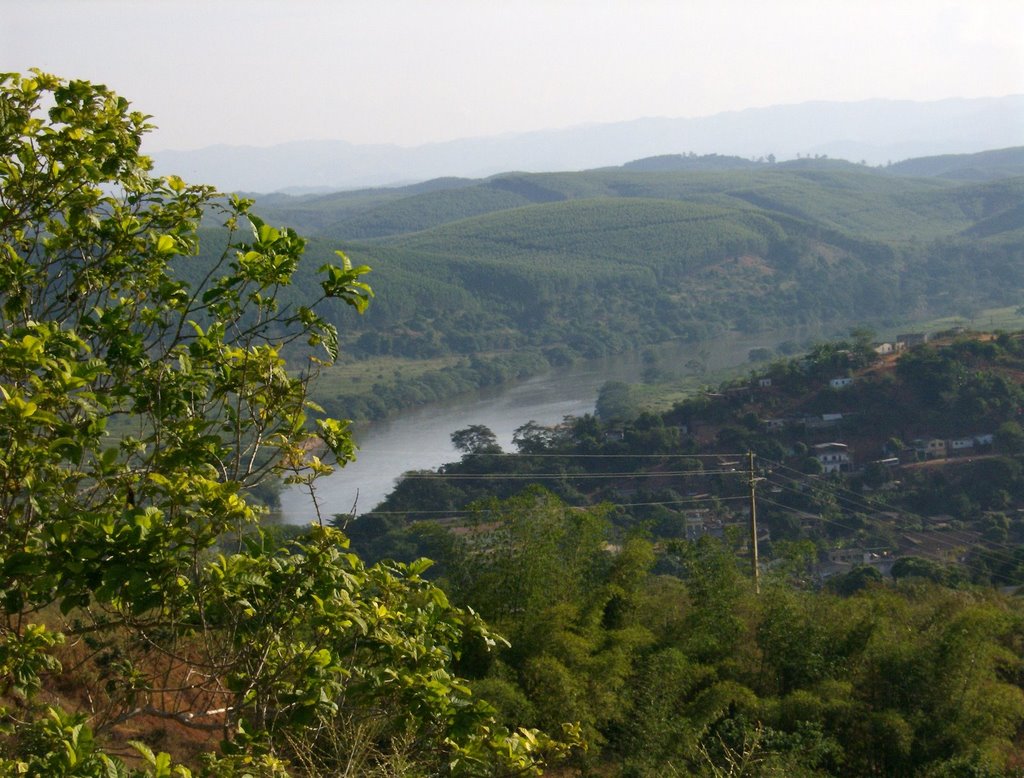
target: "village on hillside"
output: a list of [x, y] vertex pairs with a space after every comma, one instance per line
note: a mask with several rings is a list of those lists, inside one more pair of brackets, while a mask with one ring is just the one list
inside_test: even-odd
[[[696, 443], [696, 452], [722, 451], [728, 443], [743, 444], [762, 455], [758, 457], [759, 543], [770, 548], [773, 539], [815, 538], [820, 551], [812, 572], [819, 583], [866, 565], [888, 577], [900, 559], [918, 559], [948, 567], [982, 561], [1000, 570], [1017, 557], [1006, 544], [1009, 535], [1024, 528], [1024, 491], [1009, 487], [987, 495], [979, 483], [960, 489], [978, 473], [990, 470], [1020, 470], [1009, 457], [1016, 452], [1021, 404], [1020, 337], [955, 330], [934, 336], [923, 333], [902, 334], [892, 341], [818, 347], [804, 358], [779, 363], [681, 406], [672, 413], [682, 435]], [[705, 534], [724, 537], [730, 532], [745, 545], [751, 514], [746, 504], [731, 504], [727, 509], [700, 507], [684, 510], [685, 538], [695, 540]], [[689, 496], [723, 496], [721, 476], [689, 479]], [[971, 388], [977, 381], [1000, 386], [1005, 402], [979, 403]], [[999, 486], [1020, 487], [1020, 483], [1002, 478]], [[739, 493], [735, 484], [725, 488], [725, 494]]]

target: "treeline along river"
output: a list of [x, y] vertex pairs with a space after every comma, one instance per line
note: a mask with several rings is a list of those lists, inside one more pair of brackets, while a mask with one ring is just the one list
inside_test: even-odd
[[[651, 364], [664, 374], [685, 375], [687, 362], [698, 361], [711, 373], [746, 363], [752, 348], [774, 348], [783, 341], [802, 343], [820, 336], [820, 331], [801, 328], [751, 335], [728, 334], [698, 343], [676, 343], [556, 369], [530, 379], [472, 393], [397, 414], [391, 418], [358, 426], [355, 434], [359, 447], [357, 460], [316, 483], [316, 499], [324, 522], [339, 513], [362, 513], [372, 510], [393, 488], [396, 481], [404, 472], [434, 468], [459, 456], [450, 441], [451, 432], [477, 423], [490, 427], [505, 450], [510, 450], [513, 431], [531, 420], [543, 425], [557, 424], [566, 416], [593, 413], [599, 390], [608, 381], [638, 382]], [[306, 487], [286, 487], [281, 496], [281, 518], [285, 523], [304, 524], [317, 519], [313, 500]]]

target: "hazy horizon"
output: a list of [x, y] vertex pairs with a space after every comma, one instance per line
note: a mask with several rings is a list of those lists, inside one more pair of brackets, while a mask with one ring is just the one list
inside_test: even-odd
[[825, 0], [782, 0], [753, 5], [740, 0], [642, 1], [518, 0], [502, 3], [468, 0], [370, 2], [366, 0], [225, 0], [213, 4], [199, 0], [39, 0], [28, 3], [6, 1], [0, 23], [0, 71], [24, 71], [33, 66], [64, 76], [103, 82], [129, 99], [159, 127], [146, 142], [147, 151], [199, 149], [222, 144], [264, 147], [307, 139], [406, 147], [650, 118], [699, 118], [756, 108], [812, 102], [859, 102], [872, 99], [926, 101], [1024, 94], [1024, 4], [1009, 0], [867, 0], [855, 4]]
[[[641, 116], [604, 122], [596, 121], [583, 121], [561, 126], [549, 126], [502, 132], [486, 135], [463, 136], [419, 143], [352, 142], [341, 138], [307, 138], [299, 137], [274, 143], [259, 144], [224, 142], [211, 144], [190, 149], [162, 148], [158, 152], [199, 151], [225, 146], [259, 149], [268, 149], [280, 146], [321, 143], [325, 144], [342, 143], [357, 146], [368, 146], [377, 145], [409, 150], [427, 146], [436, 146], [459, 143], [464, 141], [487, 140], [566, 131], [608, 125], [627, 124], [635, 122], [666, 120], [700, 120], [759, 111], [765, 109], [796, 107], [820, 104], [853, 105], [869, 103], [910, 103], [925, 104], [977, 100], [998, 100], [1024, 96], [1023, 92], [1003, 95], [986, 95], [974, 97], [953, 96], [934, 100], [918, 100], [887, 98], [868, 98], [848, 101], [834, 100], [809, 100], [791, 103], [752, 106], [704, 115], [682, 116]], [[1020, 145], [1024, 145], [1023, 137]]]

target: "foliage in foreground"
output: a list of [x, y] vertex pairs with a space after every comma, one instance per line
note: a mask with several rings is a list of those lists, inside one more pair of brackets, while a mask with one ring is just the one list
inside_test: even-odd
[[[104, 87], [37, 74], [0, 76], [0, 581], [1, 772], [40, 776], [189, 775], [191, 769], [139, 742], [131, 769], [120, 758], [129, 732], [192, 734], [198, 752], [220, 740], [219, 753], [180, 756], [202, 775], [499, 774], [535, 771], [543, 753], [563, 747], [537, 731], [501, 727], [451, 669], [467, 639], [485, 647], [495, 640], [474, 613], [451, 606], [442, 591], [421, 579], [424, 564], [363, 566], [338, 532], [319, 528], [279, 548], [253, 529], [260, 516], [246, 492], [282, 475], [306, 483], [331, 469], [314, 453], [325, 448], [342, 464], [354, 454], [345, 424], [319, 418], [312, 446], [307, 384], [320, 365], [336, 357], [337, 332], [316, 311], [316, 300], [294, 308], [279, 304], [278, 291], [290, 283], [306, 244], [293, 230], [272, 228], [248, 212], [251, 203], [173, 178], [153, 178], [139, 149], [147, 119]], [[340, 263], [321, 267], [320, 296], [364, 309], [371, 295], [363, 273], [339, 253]], [[220, 255], [197, 257], [199, 220], [221, 218], [228, 235]]]
[[[474, 608], [512, 639], [511, 645], [464, 662], [474, 689], [497, 707], [505, 719], [542, 726], [571, 713], [593, 748], [576, 758], [579, 767], [622, 776], [998, 776], [1023, 774], [1024, 758], [1019, 739], [1024, 729], [1024, 613], [1019, 598], [1006, 598], [989, 589], [950, 589], [910, 573], [895, 581], [870, 580], [849, 597], [806, 588], [800, 547], [774, 567], [757, 595], [737, 550], [707, 536], [696, 542], [679, 541], [657, 549], [644, 537], [632, 536], [613, 544], [603, 510], [571, 508], [549, 493], [534, 487], [511, 499], [480, 504], [480, 523], [448, 543], [442, 559], [452, 599]], [[673, 566], [676, 575], [654, 575], [654, 563]]]

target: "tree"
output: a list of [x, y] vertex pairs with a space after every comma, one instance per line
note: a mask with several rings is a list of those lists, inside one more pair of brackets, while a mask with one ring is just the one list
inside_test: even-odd
[[[492, 727], [488, 711], [475, 703], [450, 668], [465, 634], [494, 642], [478, 617], [450, 606], [442, 592], [420, 578], [426, 564], [365, 567], [338, 531], [316, 527], [304, 537], [276, 547], [257, 527], [260, 511], [246, 491], [279, 476], [306, 483], [329, 471], [325, 452], [342, 465], [355, 451], [345, 423], [319, 417], [307, 394], [311, 377], [336, 356], [337, 332], [316, 311], [318, 302], [332, 297], [363, 311], [373, 293], [342, 253], [320, 269], [319, 300], [289, 308], [276, 294], [291, 282], [306, 244], [293, 230], [272, 228], [251, 212], [252, 203], [171, 177], [154, 178], [140, 148], [148, 120], [103, 86], [36, 73], [0, 75], [0, 604], [0, 675], [3, 698], [22, 697], [20, 706], [0, 711], [20, 736], [0, 742], [0, 773], [58, 774], [46, 755], [81, 752], [74, 775], [128, 773], [91, 744], [140, 715], [219, 736], [224, 753], [210, 756], [209, 774], [284, 774], [286, 762], [301, 774], [325, 774], [357, 758], [369, 766], [402, 757], [464, 773], [497, 767], [532, 771], [545, 738]], [[52, 675], [61, 678], [51, 689], [79, 689], [91, 729], [76, 715], [38, 705], [36, 694]], [[223, 222], [221, 249], [199, 247], [199, 220]], [[141, 752], [158, 775], [170, 775], [169, 758]]]
[[487, 454], [502, 453], [501, 448], [493, 431], [485, 425], [475, 424], [451, 433], [451, 440], [454, 447], [465, 454]]
[[1010, 420], [1002, 423], [996, 432], [995, 439], [995, 443], [998, 450], [1007, 453], [1018, 453], [1024, 449], [1024, 430], [1018, 422]]
[[514, 635], [525, 629], [524, 624], [543, 615], [544, 611], [556, 605], [569, 603], [578, 606], [594, 584], [593, 577], [604, 556], [602, 549], [606, 531], [606, 521], [600, 509], [584, 510], [571, 509], [552, 493], [534, 484], [514, 497], [504, 500], [491, 499], [477, 504], [486, 517], [484, 526], [472, 534], [472, 545], [462, 552], [469, 554], [460, 563], [463, 571], [453, 583], [455, 595], [501, 627], [505, 634]]
[[624, 382], [616, 381], [608, 381], [601, 387], [596, 404], [596, 409], [598, 417], [607, 422], [614, 421], [624, 421], [636, 415], [637, 411], [635, 399], [630, 385]]
[[516, 428], [513, 433], [512, 442], [520, 454], [534, 454], [547, 452], [555, 442], [563, 430], [552, 427], [546, 427], [532, 420]]

